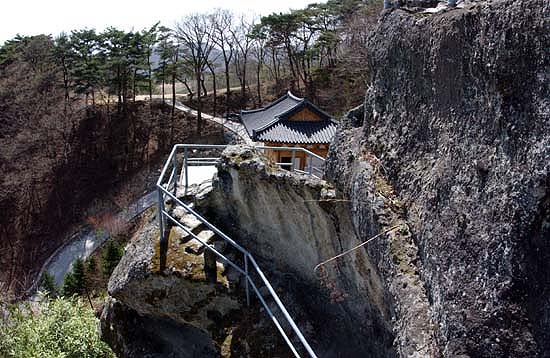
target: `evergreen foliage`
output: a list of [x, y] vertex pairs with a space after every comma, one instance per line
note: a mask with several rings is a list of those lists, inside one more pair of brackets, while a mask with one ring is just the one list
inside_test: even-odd
[[87, 261], [86, 266], [86, 270], [88, 273], [92, 273], [96, 271], [97, 269], [97, 264], [96, 260], [94, 256], [90, 256]]
[[71, 271], [65, 275], [64, 282], [62, 288], [62, 295], [68, 297], [73, 295], [76, 294], [76, 285], [75, 281], [74, 276]]
[[45, 300], [40, 303], [38, 308], [21, 306], [10, 308], [4, 322], [0, 322], [0, 358], [28, 358], [32, 357], [49, 358], [114, 358], [115, 356], [107, 345], [101, 341], [98, 332], [98, 319], [94, 316], [94, 312], [75, 298], [58, 298], [53, 300]]
[[48, 296], [53, 298], [57, 297], [58, 293], [59, 293], [59, 289], [56, 284], [52, 275], [47, 272], [45, 272], [42, 278], [42, 288], [48, 295]]
[[86, 276], [84, 262], [80, 257], [73, 263], [73, 270], [65, 276], [63, 288], [63, 295], [66, 296], [79, 295], [83, 295], [86, 291]]
[[112, 273], [120, 260], [122, 256], [123, 252], [121, 245], [116, 241], [110, 238], [107, 242], [105, 247], [102, 253], [102, 260], [101, 264], [103, 273], [105, 277], [109, 277]]

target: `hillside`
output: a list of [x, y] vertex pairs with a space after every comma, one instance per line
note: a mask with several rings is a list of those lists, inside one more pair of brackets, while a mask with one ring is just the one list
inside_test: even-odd
[[[40, 36], [28, 40], [13, 52], [10, 61], [4, 61], [0, 75], [0, 107], [2, 111], [0, 133], [0, 170], [3, 174], [0, 184], [0, 241], [2, 245], [0, 253], [2, 293], [16, 294], [26, 289], [35, 278], [36, 271], [48, 256], [67, 239], [74, 224], [82, 223], [92, 216], [111, 207], [94, 207], [95, 203], [112, 195], [135, 173], [146, 166], [156, 171], [164, 154], [170, 150], [172, 143], [196, 138], [196, 122], [188, 119], [182, 114], [171, 118], [170, 110], [158, 104], [131, 103], [124, 112], [117, 111], [115, 106], [86, 106], [77, 98], [66, 104], [62, 83], [62, 71], [52, 53], [53, 43], [49, 38]], [[131, 189], [124, 200], [128, 202], [148, 189], [146, 184]], [[203, 134], [205, 141], [211, 133], [208, 125]], [[213, 133], [219, 133], [217, 126], [213, 126]]]

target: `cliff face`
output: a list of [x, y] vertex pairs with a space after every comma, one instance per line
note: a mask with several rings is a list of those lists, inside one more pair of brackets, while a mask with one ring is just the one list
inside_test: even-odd
[[[437, 355], [434, 328], [429, 319], [426, 291], [419, 274], [418, 251], [403, 216], [403, 210], [391, 188], [371, 164], [362, 165], [362, 201], [367, 207], [350, 208], [348, 201], [336, 196], [333, 189], [326, 181], [289, 172], [274, 166], [252, 148], [237, 146], [226, 149], [224, 153], [211, 189], [194, 198], [197, 210], [253, 254], [293, 318], [320, 357], [417, 357]], [[250, 309], [243, 304], [243, 281], [236, 271], [218, 261], [214, 280], [209, 279], [206, 254], [196, 242], [176, 228], [170, 230], [166, 270], [159, 272], [158, 229], [152, 216], [150, 222], [132, 240], [109, 282], [109, 298], [102, 316], [102, 336], [121, 357], [203, 354], [200, 356], [290, 356], [288, 349], [253, 294]], [[370, 251], [360, 248], [315, 270], [317, 264], [359, 244], [361, 236], [388, 231]], [[172, 214], [193, 232], [207, 233], [201, 224], [175, 208]], [[205, 235], [215, 247], [237, 263], [242, 258], [214, 236]], [[289, 327], [272, 300], [265, 296], [270, 308], [289, 333]], [[154, 339], [150, 338], [151, 330], [158, 331]], [[260, 284], [260, 292], [267, 292]], [[198, 343], [190, 348], [189, 342]]]
[[[364, 200], [370, 190], [363, 180], [374, 167], [388, 179], [404, 209], [420, 258], [418, 263], [421, 280], [427, 291], [427, 303], [439, 354], [448, 357], [550, 357], [550, 78], [550, 3], [541, 0], [475, 2], [443, 13], [428, 15], [401, 10], [389, 11], [383, 15], [369, 43], [371, 54], [369, 62], [373, 75], [363, 106], [352, 111], [342, 122], [329, 154], [327, 176], [351, 203], [355, 228], [362, 239], [368, 238], [372, 219], [371, 204]], [[394, 295], [395, 305], [409, 305], [398, 295]], [[375, 242], [369, 249], [374, 256], [382, 243]], [[394, 326], [398, 340], [404, 327]], [[389, 285], [392, 281], [382, 270], [382, 277]]]
[[[371, 260], [364, 251], [357, 251], [344, 260], [325, 266], [320, 271], [313, 270], [317, 264], [359, 243], [351, 222], [346, 203], [335, 201], [330, 188], [325, 181], [296, 174], [272, 166], [253, 149], [241, 147], [235, 147], [225, 151], [210, 198], [202, 204], [202, 210], [218, 225], [234, 237], [257, 257], [273, 284], [283, 295], [282, 299], [320, 357], [331, 357], [341, 353], [347, 357], [381, 356], [392, 357], [396, 355], [392, 347], [391, 310], [385, 289]], [[365, 335], [375, 339], [364, 339]]]

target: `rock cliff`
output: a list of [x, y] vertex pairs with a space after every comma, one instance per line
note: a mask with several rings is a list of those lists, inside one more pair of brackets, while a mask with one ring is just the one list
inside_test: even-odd
[[[433, 329], [435, 351], [429, 355], [452, 357], [550, 357], [550, 116], [550, 31], [550, 2], [541, 0], [473, 2], [438, 14], [427, 14], [401, 9], [384, 12], [369, 43], [370, 57], [366, 62], [373, 74], [363, 105], [350, 112], [343, 120], [329, 152], [327, 178], [336, 184], [339, 195], [350, 199], [354, 226], [360, 238], [365, 239], [372, 233], [372, 203], [366, 200], [371, 191], [365, 182], [372, 182], [372, 172], [377, 171], [387, 178], [401, 204], [420, 258], [418, 262], [420, 281], [426, 289], [426, 304]], [[392, 295], [393, 305], [406, 308], [411, 303], [404, 296]], [[397, 341], [408, 327], [393, 325]], [[395, 281], [381, 269], [382, 281], [390, 286]], [[368, 249], [374, 256], [382, 242], [374, 242]], [[396, 310], [397, 322], [406, 311]]]
[[[246, 309], [242, 277], [229, 267], [212, 259], [199, 242], [179, 228], [173, 226], [170, 231], [166, 265], [166, 269], [161, 271], [159, 267], [159, 231], [155, 213], [150, 213], [149, 221], [132, 239], [126, 248], [122, 259], [110, 278], [108, 288], [109, 296], [106, 301], [101, 317], [101, 336], [121, 358], [158, 357], [234, 357], [281, 356], [280, 351], [287, 353], [287, 349], [272, 327], [272, 323], [256, 304]], [[173, 216], [192, 232], [209, 244], [213, 245], [234, 261], [235, 253], [225, 247], [213, 233], [192, 217], [178, 209], [173, 209]]]
[[[250, 147], [234, 146], [224, 152], [210, 192], [202, 192], [194, 203], [199, 211], [253, 254], [299, 327], [320, 357], [372, 357], [423, 356], [435, 354], [434, 328], [429, 319], [426, 293], [417, 264], [419, 256], [395, 193], [379, 173], [371, 168], [368, 179], [363, 183], [370, 212], [359, 232], [355, 230], [354, 213], [348, 201], [336, 196], [333, 188], [326, 181], [290, 172], [271, 165], [260, 153]], [[152, 216], [151, 222], [132, 240], [109, 282], [109, 298], [102, 316], [102, 335], [121, 356], [159, 356], [170, 354], [183, 357], [198, 354], [202, 356], [245, 357], [284, 357], [292, 355], [253, 295], [250, 309], [243, 305], [242, 279], [221, 262], [215, 263], [214, 278], [208, 279], [207, 256], [196, 242], [176, 228], [171, 228], [166, 270], [159, 271], [158, 229]], [[361, 248], [316, 269], [317, 264], [361, 243], [360, 237], [386, 231], [380, 238], [383, 242], [370, 252]], [[172, 209], [173, 215], [195, 233], [203, 229], [201, 225], [177, 209]], [[211, 235], [207, 235], [208, 240], [234, 261], [240, 257]], [[267, 300], [270, 307], [289, 332], [281, 314], [271, 301]], [[197, 342], [191, 348], [183, 342]], [[151, 338], [152, 329], [159, 333]]]
[[296, 174], [269, 165], [266, 159], [250, 148], [235, 147], [225, 150], [210, 198], [201, 204], [201, 209], [221, 227], [226, 231], [239, 238], [239, 242], [257, 257], [276, 287], [282, 290], [285, 304], [290, 305], [292, 316], [298, 319], [298, 326], [307, 328], [304, 333], [311, 341], [320, 357], [330, 357], [342, 354], [348, 357], [381, 356], [395, 356], [392, 346], [392, 333], [390, 325], [392, 307], [388, 305], [387, 292], [370, 258], [361, 250], [349, 255], [349, 260], [342, 260], [314, 271], [318, 263], [358, 244], [346, 203], [338, 201], [333, 195], [333, 189], [323, 180]]

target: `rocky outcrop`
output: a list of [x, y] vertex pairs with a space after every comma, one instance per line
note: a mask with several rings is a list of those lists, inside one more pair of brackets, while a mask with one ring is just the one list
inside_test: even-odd
[[[219, 350], [210, 334], [214, 326], [218, 327], [211, 318], [214, 314], [221, 319], [228, 318], [230, 314], [241, 307], [238, 299], [230, 293], [228, 280], [220, 274], [225, 270], [220, 263], [218, 279], [213, 282], [207, 282], [204, 260], [204, 252], [192, 251], [197, 245], [178, 228], [171, 228], [167, 264], [167, 269], [161, 273], [159, 269], [159, 233], [155, 215], [151, 215], [149, 221], [128, 244], [123, 257], [109, 280], [108, 291], [112, 298], [107, 301], [102, 316], [102, 335], [120, 357], [159, 357], [166, 356], [189, 357], [197, 356], [212, 357], [219, 356]], [[188, 218], [182, 218], [189, 230], [199, 230], [199, 225]]]
[[[137, 233], [126, 247], [124, 255], [111, 276], [108, 285], [108, 296], [101, 317], [101, 329], [102, 337], [120, 357], [191, 357], [257, 357], [262, 355], [280, 357], [289, 355], [289, 350], [267, 316], [261, 309], [257, 300], [250, 307], [246, 306], [243, 276], [225, 263], [220, 262], [196, 239], [179, 227], [170, 227], [165, 269], [160, 269], [159, 229], [156, 215], [149, 213], [149, 220]], [[231, 260], [242, 265], [242, 261], [230, 247], [182, 207], [176, 207], [167, 201], [166, 206], [173, 217], [205, 243], [212, 246]], [[193, 192], [192, 198], [198, 201], [208, 197], [209, 185], [195, 185], [187, 195]]]
[[[284, 302], [292, 307], [291, 314], [297, 318], [300, 327], [311, 327], [305, 331], [320, 357], [364, 357], [423, 356], [434, 351], [433, 330], [428, 315], [426, 294], [416, 267], [417, 250], [398, 207], [390, 203], [392, 196], [382, 178], [371, 170], [372, 184], [363, 188], [370, 189], [364, 198], [370, 207], [370, 217], [363, 218], [361, 231], [357, 234], [348, 201], [334, 195], [334, 190], [325, 181], [270, 166], [267, 161], [250, 148], [233, 147], [225, 150], [210, 198], [201, 204], [201, 209], [227, 231], [238, 237], [240, 243], [258, 257], [274, 284], [284, 295]], [[379, 238], [385, 242], [377, 251], [369, 254], [363, 247], [323, 266], [319, 270], [313, 270], [317, 264], [359, 244], [361, 237], [388, 230], [388, 234]], [[402, 335], [394, 342], [393, 325], [402, 326]], [[394, 305], [396, 301], [399, 305], [408, 300], [405, 308]], [[381, 273], [393, 280], [386, 283]], [[391, 299], [396, 294], [403, 300]], [[396, 311], [401, 312], [396, 318]]]
[[[385, 12], [369, 42], [371, 56], [368, 63], [374, 75], [363, 106], [351, 111], [341, 124], [328, 157], [328, 178], [336, 184], [339, 195], [350, 199], [354, 226], [360, 238], [368, 238], [372, 233], [372, 202], [364, 199], [371, 195], [372, 172], [377, 171], [390, 181], [419, 251], [419, 278], [427, 292], [427, 301], [419, 303], [427, 307], [432, 321], [436, 349], [430, 356], [461, 357], [550, 357], [550, 159], [550, 62], [549, 52], [550, 4], [543, 0], [507, 0], [465, 4], [463, 8], [430, 15], [398, 10]], [[393, 294], [397, 323], [415, 305], [405, 295]], [[385, 270], [381, 258], [381, 280], [391, 286], [396, 282]], [[398, 342], [406, 334], [407, 325], [392, 326]], [[375, 258], [379, 250], [386, 250], [381, 242], [374, 242], [369, 251]]]
[[208, 335], [192, 326], [157, 316], [140, 314], [126, 305], [112, 298], [107, 298], [101, 318], [101, 325], [102, 339], [109, 343], [111, 347], [118, 357], [144, 357], [151, 358], [174, 357], [202, 357], [206, 358], [219, 357], [219, 352], [213, 344], [211, 339]]

